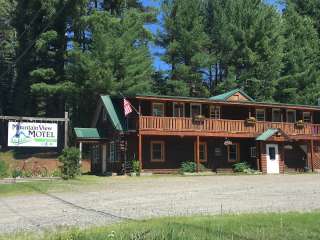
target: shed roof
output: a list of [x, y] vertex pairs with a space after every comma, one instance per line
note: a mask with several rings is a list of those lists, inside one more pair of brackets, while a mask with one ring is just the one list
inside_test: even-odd
[[254, 101], [254, 99], [253, 99], [243, 91], [241, 89], [237, 88], [238, 89], [234, 89], [225, 93], [211, 97], [209, 98], [212, 100], [218, 100], [227, 101], [230, 97], [239, 92], [240, 93], [248, 99], [248, 101]]
[[108, 115], [109, 116], [114, 128], [119, 131], [123, 131], [123, 129], [124, 129], [120, 120], [120, 117], [116, 110], [114, 105], [109, 95], [103, 95], [102, 94], [101, 99], [106, 110]]
[[74, 128], [76, 136], [79, 139], [101, 139], [100, 135], [97, 129], [95, 128]]
[[271, 128], [268, 129], [256, 138], [257, 141], [265, 141], [275, 134], [279, 131], [279, 129]]

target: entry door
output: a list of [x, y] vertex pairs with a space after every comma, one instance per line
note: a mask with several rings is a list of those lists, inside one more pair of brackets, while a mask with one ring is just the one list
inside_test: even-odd
[[279, 173], [279, 158], [278, 145], [276, 144], [268, 144], [266, 145], [267, 159], [267, 173]]

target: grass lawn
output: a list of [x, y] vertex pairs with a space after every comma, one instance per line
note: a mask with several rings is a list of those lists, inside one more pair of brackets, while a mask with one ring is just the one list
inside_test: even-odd
[[71, 191], [76, 188], [83, 187], [91, 186], [95, 185], [102, 184], [107, 180], [103, 177], [84, 175], [75, 179], [66, 181], [67, 180], [58, 180], [40, 181], [24, 182], [20, 182], [12, 184], [0, 184], [0, 197], [5, 196], [20, 195], [38, 193], [44, 193], [58, 191]]
[[145, 221], [128, 222], [102, 227], [96, 227], [82, 230], [78, 229], [72, 229], [53, 232], [49, 232], [39, 235], [27, 234], [20, 234], [13, 236], [2, 236], [0, 239], [8, 239], [27, 240], [31, 239], [56, 240], [87, 240], [128, 239], [137, 240], [144, 239], [148, 240], [175, 239], [179, 240], [214, 239], [224, 240], [225, 239], [247, 239], [257, 240], [278, 239], [284, 240], [319, 239], [320, 233], [320, 213], [296, 213], [274, 214], [249, 214], [237, 215], [215, 216], [198, 216], [188, 217], [162, 218]]

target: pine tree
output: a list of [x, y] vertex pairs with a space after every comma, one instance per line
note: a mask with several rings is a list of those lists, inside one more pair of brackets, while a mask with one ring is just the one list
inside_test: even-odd
[[17, 42], [15, 30], [11, 25], [11, 21], [16, 3], [14, 0], [0, 0], [0, 114], [7, 114], [11, 111], [12, 103], [12, 87], [14, 83], [16, 75], [14, 63], [16, 46], [17, 45], [16, 40]]
[[214, 80], [221, 81], [227, 79], [230, 74], [230, 67], [235, 75], [237, 84], [251, 95], [258, 100], [272, 100], [275, 89], [276, 80], [279, 76], [282, 65], [282, 51], [283, 43], [281, 29], [281, 17], [274, 7], [269, 6], [259, 0], [232, 0], [228, 1], [218, 0], [207, 0], [205, 3], [204, 12], [206, 27], [205, 29], [210, 39], [210, 54], [212, 55], [210, 64], [208, 64], [209, 68], [215, 70]]
[[166, 50], [162, 59], [171, 66], [170, 79], [171, 80], [170, 85], [174, 88], [180, 87], [184, 89], [188, 88], [188, 92], [183, 91], [178, 94], [187, 94], [193, 96], [205, 96], [209, 94], [203, 84], [202, 69], [204, 67], [207, 56], [205, 49], [208, 40], [204, 30], [203, 19], [201, 15], [201, 2], [196, 0], [182, 1], [184, 0], [165, 0], [162, 5], [163, 13], [163, 26], [164, 32], [160, 33], [158, 40], [159, 44]]
[[289, 3], [286, 7], [283, 17], [285, 42], [284, 53], [284, 67], [278, 82], [277, 92], [275, 96], [276, 100], [282, 102], [315, 104], [317, 99], [320, 95], [319, 93], [320, 73], [319, 68], [320, 44], [319, 37], [313, 23], [313, 21], [310, 17], [301, 15], [297, 12], [293, 4]]

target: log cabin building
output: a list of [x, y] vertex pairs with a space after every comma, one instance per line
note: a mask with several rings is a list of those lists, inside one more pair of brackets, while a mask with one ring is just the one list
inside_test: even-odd
[[239, 88], [226, 93], [208, 98], [201, 98], [170, 96], [140, 95], [126, 98], [137, 111], [133, 111], [126, 117], [124, 116], [123, 103], [123, 97], [100, 96], [98, 105], [91, 128], [75, 128], [76, 138], [82, 149], [82, 143], [90, 143], [92, 148], [91, 168], [93, 173], [122, 172], [129, 168], [131, 160], [140, 160], [141, 171], [163, 173], [178, 171], [183, 161], [194, 161], [199, 168], [200, 164], [213, 171], [221, 172], [230, 170], [236, 162], [248, 162], [253, 168], [265, 173], [280, 173], [305, 170], [316, 171], [320, 169], [320, 106], [297, 105], [262, 102], [255, 101]]

